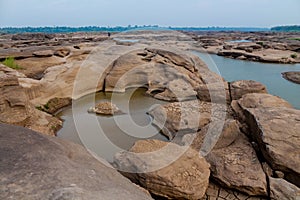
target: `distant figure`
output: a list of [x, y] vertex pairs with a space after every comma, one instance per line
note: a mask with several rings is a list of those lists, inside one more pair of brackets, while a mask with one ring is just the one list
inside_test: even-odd
[[107, 34], [109, 38], [111, 35], [111, 33], [109, 32]]

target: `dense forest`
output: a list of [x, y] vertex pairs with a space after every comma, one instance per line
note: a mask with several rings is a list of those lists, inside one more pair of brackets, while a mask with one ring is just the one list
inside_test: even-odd
[[272, 26], [271, 31], [277, 31], [292, 32], [299, 32], [300, 30], [300, 25], [295, 25], [291, 26], [279, 26], [273, 27]]

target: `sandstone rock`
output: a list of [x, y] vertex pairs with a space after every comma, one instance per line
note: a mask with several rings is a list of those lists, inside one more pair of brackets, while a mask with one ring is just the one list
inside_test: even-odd
[[[240, 134], [239, 126], [238, 125], [237, 121], [236, 121], [232, 119], [227, 119], [225, 122], [220, 134], [218, 138], [216, 138], [216, 142], [213, 148], [214, 149], [220, 149], [225, 148], [231, 145], [237, 138]], [[219, 123], [221, 123], [222, 122], [217, 120], [213, 122], [212, 122], [201, 129], [201, 131], [197, 132], [194, 137], [190, 137], [190, 141], [186, 140], [185, 144], [182, 145], [192, 145], [190, 146], [198, 151], [200, 151], [202, 146], [204, 146], [203, 143], [204, 142], [205, 138], [209, 131], [213, 133], [214, 134], [216, 134], [216, 129], [214, 129], [215, 125]], [[209, 144], [207, 145], [211, 145], [212, 140], [208, 141], [207, 139], [205, 142], [209, 142]]]
[[300, 84], [300, 72], [295, 72], [297, 71], [293, 72], [292, 71], [290, 72], [286, 72], [282, 73], [283, 78], [284, 78], [289, 81], [299, 84]]
[[114, 104], [113, 104], [110, 102], [102, 102], [96, 105], [96, 106], [89, 109], [88, 112], [93, 112], [97, 114], [108, 115], [113, 115], [117, 113], [120, 113], [121, 112], [118, 107]]
[[278, 179], [270, 177], [269, 176], [270, 186], [270, 196], [272, 200], [276, 200], [280, 199], [285, 200], [296, 200], [300, 199], [300, 188], [299, 188], [292, 184], [288, 182], [283, 179]]
[[57, 49], [54, 53], [55, 56], [62, 57], [63, 58], [69, 55], [71, 51], [69, 50], [71, 49], [65, 48], [61, 49]]
[[246, 51], [250, 49], [251, 47], [251, 49], [255, 49], [255, 50], [263, 48], [261, 46], [261, 45], [255, 43], [249, 42], [245, 43], [239, 43], [237, 47], [235, 47], [235, 49], [244, 50]]
[[243, 96], [240, 100], [232, 102], [232, 106], [238, 116], [240, 122], [246, 126], [244, 130], [253, 141], [258, 145], [258, 150], [274, 171], [281, 171], [285, 174], [285, 178], [291, 182], [296, 184], [299, 183], [299, 164], [300, 160], [299, 155], [299, 123], [299, 110], [293, 109], [289, 103], [278, 97], [267, 94], [248, 94]]
[[206, 101], [210, 102], [215, 103], [225, 104], [230, 102], [230, 96], [229, 92], [228, 83], [226, 82], [221, 82], [220, 80], [220, 82], [213, 84], [203, 84], [199, 85], [196, 89], [197, 93], [197, 97], [202, 101]]
[[[232, 101], [231, 106], [232, 107], [242, 126], [242, 128], [243, 132], [247, 134], [249, 133], [250, 134], [251, 132], [249, 129], [247, 122], [246, 124], [247, 118], [244, 113], [244, 109], [247, 108], [253, 108], [274, 107], [283, 107], [292, 108], [292, 106], [286, 101], [276, 96], [270, 95], [271, 94], [255, 93], [251, 93], [249, 94], [245, 94], [241, 99]], [[251, 137], [249, 134], [248, 136]]]
[[300, 179], [300, 131], [300, 110], [290, 108], [282, 107], [270, 107], [268, 108], [244, 108], [244, 112], [246, 117], [246, 122], [250, 128], [250, 132], [249, 132], [253, 139], [258, 145], [261, 152], [263, 156], [274, 170], [279, 170], [284, 172], [286, 179], [295, 184], [299, 187]]
[[52, 98], [54, 99], [50, 99], [46, 104], [41, 107], [42, 110], [50, 114], [54, 114], [56, 113], [63, 108], [72, 104], [72, 99], [70, 98]]
[[[241, 192], [247, 193], [248, 195], [255, 196], [267, 196], [267, 184], [265, 174], [253, 148], [245, 135], [240, 132], [238, 124], [235, 120], [227, 120], [219, 137], [217, 136], [217, 131], [214, 129], [220, 121], [214, 121], [205, 127], [193, 137], [190, 137], [191, 141], [187, 141], [186, 143], [192, 145], [190, 146], [201, 153], [207, 145], [214, 147], [207, 154], [206, 159], [211, 165], [211, 173], [214, 180], [227, 188], [235, 189]], [[213, 141], [215, 136], [217, 141], [218, 142]], [[216, 143], [215, 145], [210, 143]]]
[[261, 165], [257, 157], [256, 153], [252, 147], [246, 136], [240, 134], [233, 144], [225, 148], [213, 150], [207, 157], [208, 162], [211, 164], [212, 175], [220, 184], [230, 188], [235, 189], [253, 196], [267, 196], [267, 184], [264, 171], [262, 170]]
[[[152, 140], [137, 141], [134, 146], [130, 150], [131, 153], [127, 152], [123, 152], [119, 153], [115, 156], [114, 163], [118, 170], [134, 182], [139, 184], [146, 189], [155, 195], [173, 199], [199, 199], [203, 197], [207, 188], [209, 180], [209, 164], [195, 151], [191, 149], [186, 149], [172, 143], [167, 143], [162, 141]], [[162, 166], [168, 159], [171, 159], [170, 163], [162, 168], [154, 171], [150, 168], [154, 169], [158, 166]], [[178, 159], [174, 160], [173, 155], [179, 152], [184, 153]], [[168, 145], [169, 151], [161, 151], [160, 149], [167, 146]], [[146, 153], [151, 151], [150, 156], [143, 157], [144, 153]], [[151, 170], [147, 173], [142, 173], [148, 170]], [[133, 152], [137, 154], [132, 154]]]
[[19, 78], [25, 78], [26, 76], [22, 73], [16, 70], [10, 68], [0, 63], [0, 73], [5, 74], [7, 76], [11, 76]]
[[28, 33], [24, 34], [16, 34], [11, 37], [12, 40], [44, 40], [48, 39], [47, 40], [51, 39], [55, 37], [55, 34], [51, 34], [39, 33]]
[[37, 57], [51, 57], [53, 55], [53, 51], [51, 50], [42, 50], [44, 51], [39, 51], [33, 52], [33, 55]]
[[230, 89], [231, 99], [234, 100], [240, 99], [244, 94], [253, 93], [267, 93], [266, 87], [262, 84], [258, 82], [250, 80], [249, 81], [245, 80], [241, 80], [239, 81], [235, 81], [230, 83]]
[[53, 57], [40, 57], [28, 58], [20, 60], [16, 60], [16, 63], [23, 68], [20, 70], [19, 71], [25, 74], [28, 78], [39, 79], [43, 78], [44, 74], [44, 71], [48, 68], [56, 65], [60, 65], [66, 62], [62, 60], [59, 58], [55, 57], [51, 56]]
[[237, 192], [237, 191], [224, 188], [214, 183], [210, 182], [204, 198], [200, 199], [201, 200], [208, 200], [206, 199], [213, 200], [253, 200], [265, 200], [268, 198], [260, 197], [256, 197], [244, 194], [244, 193]]
[[273, 43], [272, 46], [272, 48], [280, 50], [287, 50], [287, 45], [282, 43]]
[[251, 93], [252, 94], [247, 94], [237, 101], [240, 106], [244, 108], [254, 108], [273, 107], [283, 107], [292, 108], [291, 104], [290, 104], [285, 100], [280, 98], [280, 97], [269, 94]]
[[5, 71], [0, 70], [0, 75], [0, 122], [5, 123], [13, 124], [23, 126], [42, 133], [50, 135], [55, 135], [56, 131], [61, 127], [62, 123], [61, 121], [54, 117], [36, 109], [29, 101], [24, 88], [19, 85], [18, 79], [11, 70]]
[[105, 91], [125, 92], [126, 88], [144, 86], [148, 87], [148, 94], [152, 95], [156, 98], [169, 101], [174, 101], [195, 99], [197, 95], [197, 87], [202, 84], [219, 82], [223, 82], [222, 78], [211, 72], [203, 62], [197, 57], [193, 55], [182, 55], [181, 53], [173, 52], [171, 50], [145, 48], [144, 51], [134, 51], [121, 56], [116, 60], [113, 63], [110, 67], [111, 69], [105, 79]]
[[1, 157], [0, 172], [0, 199], [49, 199], [53, 200], [64, 199], [80, 199], [84, 200], [109, 199], [152, 199], [127, 179], [122, 176], [107, 163], [106, 165], [100, 162], [100, 158], [97, 160], [95, 155], [93, 155], [81, 146], [57, 138], [44, 136], [24, 128], [8, 125], [0, 124], [0, 153]]
[[184, 132], [194, 132], [200, 129], [206, 125], [214, 119], [221, 118], [225, 118], [226, 112], [226, 106], [221, 104], [215, 104], [208, 102], [203, 102], [196, 100], [192, 100], [194, 101], [176, 102], [158, 106], [154, 108], [148, 112], [154, 119], [152, 123], [161, 129], [163, 134], [167, 136], [169, 139], [173, 139], [178, 132], [186, 131]]

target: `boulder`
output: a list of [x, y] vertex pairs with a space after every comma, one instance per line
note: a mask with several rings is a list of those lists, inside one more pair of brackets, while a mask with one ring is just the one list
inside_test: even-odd
[[277, 107], [281, 107], [292, 108], [291, 104], [289, 103], [285, 100], [277, 96], [271, 95], [272, 94], [254, 93], [250, 93], [252, 94], [247, 94], [237, 101], [233, 101], [239, 105], [244, 108], [258, 108]]
[[280, 199], [285, 200], [283, 199], [292, 200], [296, 200], [300, 199], [300, 188], [288, 182], [283, 179], [279, 178], [275, 178], [269, 177], [270, 187], [270, 196], [271, 200], [276, 200]]
[[283, 78], [285, 78], [285, 79], [294, 83], [300, 84], [300, 72], [298, 71], [299, 72], [295, 71], [290, 71], [292, 72], [286, 72], [282, 73]]
[[153, 199], [137, 187], [124, 177], [102, 160], [91, 153], [81, 146], [53, 137], [46, 136], [21, 127], [0, 124], [0, 199], [48, 199], [52, 200], [65, 199], [71, 199], [94, 200], [101, 199], [105, 200], [116, 199]]
[[[209, 180], [209, 165], [204, 158], [200, 156], [198, 152], [190, 148], [186, 149], [175, 144], [156, 140], [144, 140], [142, 141], [137, 141], [134, 146], [130, 150], [130, 152], [122, 152], [115, 155], [114, 162], [114, 166], [124, 175], [134, 182], [139, 184], [146, 189], [155, 195], [171, 199], [199, 199], [203, 197], [207, 188]], [[178, 157], [174, 156], [178, 153], [180, 153]], [[167, 148], [166, 152], [161, 149]]]
[[225, 118], [226, 112], [226, 106], [222, 104], [217, 104], [195, 100], [190, 101], [176, 102], [157, 106], [148, 112], [153, 118], [153, 124], [161, 129], [163, 134], [167, 136], [170, 140], [174, 138], [178, 132], [191, 132], [196, 131], [200, 129], [216, 118]]
[[110, 102], [102, 102], [96, 105], [96, 106], [89, 109], [88, 112], [92, 112], [97, 114], [106, 115], [113, 115], [121, 112], [118, 107], [114, 104]]
[[285, 174], [285, 178], [298, 186], [300, 181], [299, 177], [300, 169], [300, 147], [300, 124], [299, 122], [300, 110], [294, 109], [292, 107], [288, 102], [278, 97], [267, 94], [248, 94], [243, 96], [240, 100], [232, 102], [232, 106], [236, 113], [241, 123], [243, 123], [246, 127], [244, 130], [248, 135], [258, 146], [258, 150], [274, 171], [281, 171]]
[[[221, 122], [215, 121], [205, 127], [199, 132], [196, 135], [192, 136], [185, 135], [183, 138], [185, 145], [190, 144], [192, 148], [196, 149], [198, 151], [203, 152], [207, 145], [214, 147], [204, 156], [211, 166], [211, 174], [213, 179], [226, 188], [234, 189], [252, 196], [267, 196], [267, 184], [265, 174], [262, 168], [255, 151], [245, 135], [240, 132], [238, 124], [235, 120], [227, 119], [219, 137], [215, 136], [217, 133], [214, 127]], [[215, 145], [212, 145], [214, 137], [217, 137]], [[185, 138], [188, 137], [189, 141]]]
[[67, 48], [63, 48], [61, 49], [57, 49], [54, 53], [55, 56], [62, 57], [63, 58], [69, 55], [71, 51], [69, 51], [71, 50]]
[[229, 83], [231, 99], [234, 100], [240, 99], [243, 95], [250, 93], [267, 93], [266, 87], [262, 84], [258, 82], [251, 80], [239, 80], [241, 81], [236, 81]]
[[249, 134], [258, 145], [259, 149], [264, 157], [273, 169], [281, 171], [285, 174], [285, 178], [299, 187], [300, 179], [300, 110], [283, 107], [270, 107], [268, 108], [244, 108], [245, 118], [246, 116], [246, 122], [250, 128]]

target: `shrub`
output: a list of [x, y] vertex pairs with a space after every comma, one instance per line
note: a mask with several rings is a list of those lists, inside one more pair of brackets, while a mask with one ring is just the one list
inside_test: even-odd
[[290, 57], [294, 59], [298, 58], [297, 57], [297, 54], [295, 53], [296, 54], [291, 54]]
[[295, 40], [300, 41], [300, 38], [290, 38], [287, 40]]
[[8, 57], [1, 63], [7, 66], [8, 67], [12, 68], [13, 69], [17, 69], [15, 70], [19, 69], [23, 69], [18, 65], [17, 65], [14, 58], [12, 57]]
[[264, 46], [264, 42], [257, 42], [258, 45]]

